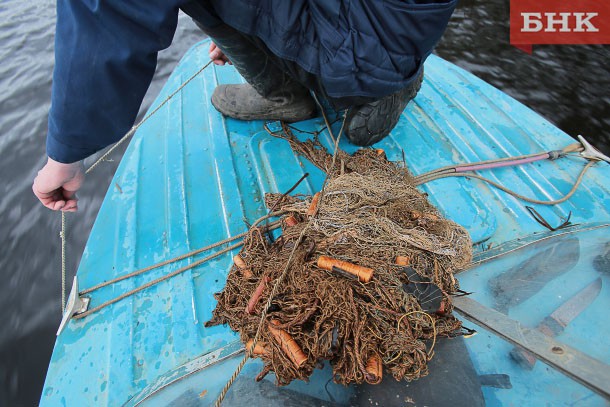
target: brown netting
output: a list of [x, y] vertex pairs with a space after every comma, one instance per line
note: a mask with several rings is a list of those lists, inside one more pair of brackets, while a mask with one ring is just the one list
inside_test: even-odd
[[[387, 160], [382, 150], [362, 149], [351, 156], [342, 151], [338, 152], [335, 165], [312, 217], [312, 197], [267, 194], [266, 206], [284, 211], [281, 237], [272, 242], [258, 227], [251, 230], [239, 255], [245, 264], [231, 268], [224, 291], [215, 295], [218, 302], [212, 318], [206, 325], [227, 324], [240, 335], [244, 344], [255, 337], [262, 312], [275, 281], [282, 272], [300, 234], [307, 227], [302, 243], [297, 247], [287, 275], [273, 300], [256, 350], [265, 366], [258, 379], [270, 371], [275, 372], [278, 384], [285, 385], [296, 379], [306, 380], [322, 360], [330, 360], [336, 382], [344, 384], [368, 382], [375, 383], [381, 379], [381, 365], [397, 379], [416, 379], [427, 374], [427, 363], [433, 355], [432, 349], [435, 339], [459, 334], [461, 323], [451, 315], [451, 295], [459, 288], [453, 274], [469, 264], [472, 253], [470, 236], [462, 227], [442, 216], [414, 186], [413, 177], [404, 166]], [[436, 285], [442, 292], [442, 304], [436, 312], [422, 310], [423, 299], [403, 288], [417, 281], [408, 274], [405, 267], [395, 264], [397, 256], [406, 257], [421, 283]], [[298, 142], [285, 126], [284, 136], [295, 150], [326, 172], [330, 171], [331, 156], [316, 141]], [[372, 279], [365, 283], [347, 273], [345, 268], [320, 269], [316, 264], [321, 255], [373, 269]], [[256, 290], [263, 292], [257, 302], [251, 300]], [[251, 313], [246, 311], [250, 301]]]

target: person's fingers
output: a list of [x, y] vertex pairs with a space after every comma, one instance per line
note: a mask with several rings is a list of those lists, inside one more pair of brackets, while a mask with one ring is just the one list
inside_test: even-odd
[[55, 210], [54, 208], [57, 201], [49, 198], [50, 199], [45, 199], [41, 200], [41, 202], [43, 205], [44, 206], [48, 208], [48, 209]]
[[34, 181], [32, 187], [32, 189], [35, 195], [40, 199], [45, 198], [53, 193], [51, 192], [42, 191], [40, 188], [40, 178], [39, 176], [34, 179]]
[[33, 188], [34, 195], [43, 203], [44, 203], [48, 201], [53, 201], [53, 194], [51, 193], [43, 193], [38, 190]]
[[56, 191], [46, 192], [42, 192], [38, 187], [36, 180], [32, 188], [35, 195], [44, 206], [48, 208], [53, 210], [55, 203], [57, 200], [57, 196], [54, 192]]
[[217, 64], [223, 64], [224, 66], [225, 60], [222, 55], [218, 55], [216, 58], [212, 58], [213, 62]]
[[220, 66], [224, 66], [226, 62], [232, 65], [232, 64], [228, 58], [224, 54], [221, 49], [216, 46], [213, 42], [210, 46], [209, 51], [209, 56], [213, 63]]
[[211, 59], [215, 59], [212, 56], [216, 53], [218, 52], [218, 47], [213, 43], [212, 42], [209, 48], [209, 54]]
[[36, 177], [34, 181], [32, 188], [33, 192], [38, 199], [42, 201], [43, 200], [48, 200], [52, 198], [54, 194], [54, 191], [45, 191], [41, 190], [40, 186], [39, 177]]
[[77, 204], [75, 203], [70, 204], [69, 201], [62, 210], [64, 212], [76, 212], [78, 209]]
[[39, 172], [39, 174], [34, 180], [32, 187], [33, 192], [37, 196], [39, 200], [45, 199], [52, 198], [58, 195], [57, 185], [47, 179], [46, 175]]
[[67, 191], [65, 190], [61, 191], [57, 189], [50, 192], [43, 192], [38, 189], [36, 184], [34, 184], [33, 191], [35, 195], [44, 206], [52, 210], [64, 210], [70, 208], [76, 208], [77, 199], [75, 196], [76, 191]]
[[49, 206], [45, 205], [46, 206], [51, 209], [56, 211], [59, 210], [63, 209], [65, 205], [65, 201], [61, 200], [57, 201], [55, 201], [50, 204]]
[[221, 50], [214, 44], [213, 43], [211, 47], [210, 45], [209, 54], [210, 58], [214, 60], [220, 58], [223, 54]]
[[78, 199], [67, 199], [65, 202], [64, 210], [67, 209], [69, 209], [77, 206]]

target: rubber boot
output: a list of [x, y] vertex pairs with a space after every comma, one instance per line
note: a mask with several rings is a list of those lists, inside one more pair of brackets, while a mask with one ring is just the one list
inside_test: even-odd
[[280, 120], [288, 122], [294, 122], [308, 119], [314, 116], [316, 112], [316, 106], [308, 89], [297, 82], [275, 65], [267, 54], [239, 32], [229, 27], [224, 27], [209, 34], [214, 42], [224, 53], [247, 82], [246, 84], [230, 85], [218, 85], [213, 94], [211, 100], [215, 108], [223, 114], [230, 117], [243, 120]]
[[407, 87], [395, 93], [373, 102], [358, 106], [349, 109], [347, 114], [346, 121], [347, 126], [346, 131], [347, 138], [354, 144], [360, 146], [369, 146], [379, 141], [388, 135], [396, 125], [407, 104], [416, 96], [421, 86], [423, 79], [423, 69], [419, 76]]

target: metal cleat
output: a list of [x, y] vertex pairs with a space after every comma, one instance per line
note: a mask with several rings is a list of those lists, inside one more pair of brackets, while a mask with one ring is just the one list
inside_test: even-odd
[[610, 158], [602, 153], [594, 147], [588, 142], [586, 140], [582, 135], [578, 135], [578, 139], [582, 145], [584, 149], [580, 154], [583, 157], [590, 160], [603, 161], [610, 163]]
[[85, 312], [88, 308], [90, 302], [90, 298], [86, 297], [79, 297], [78, 281], [76, 275], [74, 278], [72, 287], [60, 325], [56, 334], [57, 337], [63, 330], [68, 323], [72, 316]]

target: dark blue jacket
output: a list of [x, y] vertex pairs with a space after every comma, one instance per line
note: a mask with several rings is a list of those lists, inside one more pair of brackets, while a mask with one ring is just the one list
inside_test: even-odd
[[[407, 86], [415, 77], [443, 33], [457, 1], [431, 0], [196, 0], [214, 9], [205, 17], [209, 26], [222, 21], [245, 33], [260, 37], [276, 55], [296, 62], [306, 70], [319, 76], [329, 96], [337, 98], [349, 96], [381, 97]], [[116, 141], [131, 127], [155, 69], [157, 52], [169, 46], [176, 28], [179, 8], [186, 6], [187, 0], [58, 0], [55, 46], [56, 57], [46, 153], [53, 159], [62, 162], [73, 162], [86, 157]]]

